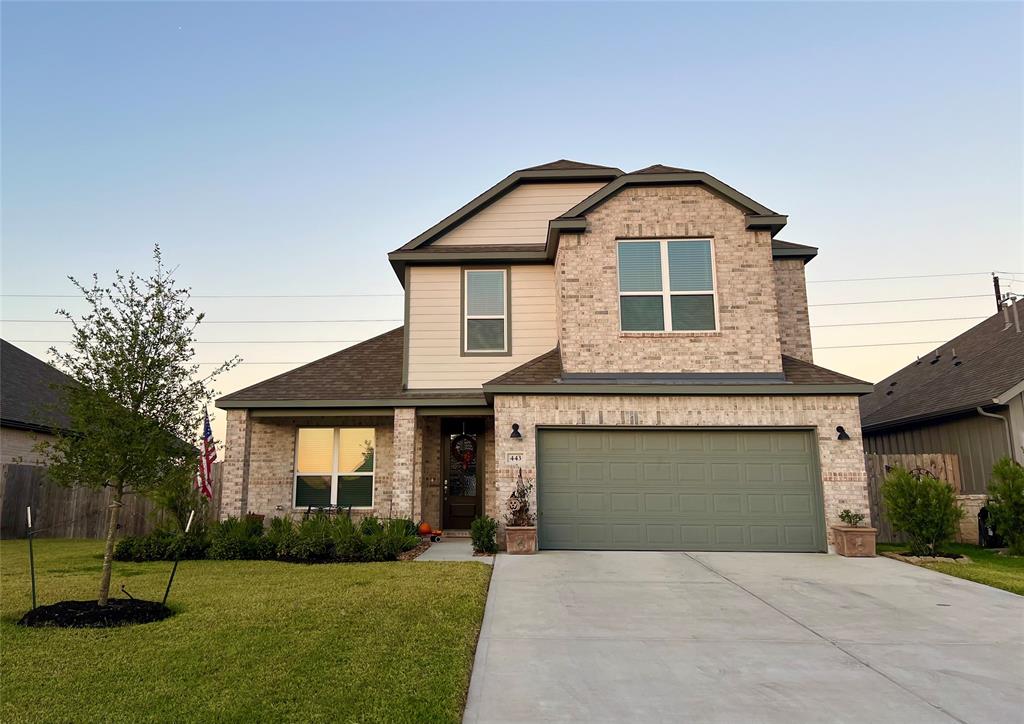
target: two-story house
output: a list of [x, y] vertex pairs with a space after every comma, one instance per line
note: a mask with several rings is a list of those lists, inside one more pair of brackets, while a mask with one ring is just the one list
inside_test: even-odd
[[828, 526], [844, 507], [869, 514], [857, 401], [872, 385], [813, 365], [803, 268], [818, 250], [774, 238], [787, 219], [706, 173], [656, 165], [636, 172], [563, 160], [515, 172], [388, 256], [405, 290], [405, 326], [217, 400], [228, 416], [222, 514], [286, 514], [326, 505], [426, 521], [446, 529], [463, 529], [484, 512], [500, 520], [519, 473], [534, 482], [540, 548], [825, 551]]

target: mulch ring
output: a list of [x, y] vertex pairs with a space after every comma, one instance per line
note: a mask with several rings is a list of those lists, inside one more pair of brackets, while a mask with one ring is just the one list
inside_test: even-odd
[[882, 556], [891, 558], [916, 565], [934, 563], [968, 564], [972, 562], [968, 556], [959, 554], [950, 554], [947, 556], [920, 556], [912, 555], [908, 552], [901, 553], [891, 552], [882, 552]]
[[413, 548], [398, 554], [397, 560], [402, 561], [409, 561], [415, 559], [424, 552], [431, 546], [431, 542], [429, 540], [425, 540]]
[[23, 626], [38, 627], [49, 626], [67, 628], [102, 628], [155, 622], [171, 616], [174, 612], [162, 603], [144, 600], [110, 598], [106, 606], [100, 607], [95, 600], [83, 601], [68, 600], [49, 605], [40, 606], [26, 613], [18, 623]]

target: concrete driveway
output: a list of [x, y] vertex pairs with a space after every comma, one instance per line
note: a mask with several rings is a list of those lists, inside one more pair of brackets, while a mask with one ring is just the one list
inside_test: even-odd
[[497, 557], [465, 713], [466, 722], [616, 721], [767, 722], [819, 721], [882, 722], [1019, 722], [1024, 708], [1024, 597], [882, 558], [850, 559], [818, 554], [714, 553], [547, 552], [532, 556]]

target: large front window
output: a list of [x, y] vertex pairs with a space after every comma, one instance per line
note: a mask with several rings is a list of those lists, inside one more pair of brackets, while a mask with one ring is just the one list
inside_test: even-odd
[[504, 353], [508, 351], [507, 271], [502, 269], [497, 270], [464, 270], [464, 307], [463, 352], [468, 353]]
[[373, 428], [300, 428], [297, 433], [296, 446], [294, 507], [323, 507], [333, 505], [342, 507], [369, 508], [373, 506], [375, 451], [375, 432]]
[[641, 241], [618, 241], [618, 259], [621, 331], [658, 331], [685, 332], [714, 331], [717, 327], [712, 241], [708, 240], [645, 240]]

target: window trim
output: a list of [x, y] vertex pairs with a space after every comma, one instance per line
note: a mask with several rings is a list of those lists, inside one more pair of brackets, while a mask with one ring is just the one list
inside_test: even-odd
[[[512, 356], [511, 307], [511, 266], [478, 265], [460, 266], [460, 357]], [[468, 315], [468, 286], [467, 281], [469, 272], [489, 272], [503, 272], [504, 297], [504, 315]], [[502, 319], [504, 323], [504, 345], [502, 350], [468, 350], [468, 323], [471, 319]]]
[[[354, 476], [371, 477], [371, 501], [369, 506], [352, 506], [352, 510], [371, 510], [375, 508], [376, 488], [377, 438], [375, 426], [350, 426], [342, 427], [320, 426], [296, 426], [294, 438], [292, 507], [292, 511], [302, 511], [314, 506], [304, 505], [300, 506], [297, 502], [297, 484], [299, 476], [331, 476], [331, 489], [330, 506], [337, 507], [340, 476], [349, 477]], [[373, 431], [374, 447], [374, 470], [369, 473], [362, 472], [344, 473], [339, 471], [340, 438], [342, 429], [368, 429]], [[325, 429], [332, 429], [332, 470], [321, 472], [298, 472], [299, 434], [302, 429]]]
[[[685, 335], [708, 335], [720, 333], [721, 329], [719, 311], [715, 240], [710, 237], [663, 237], [661, 238], [640, 238], [616, 239], [616, 285], [618, 297], [619, 331], [624, 335], [676, 334]], [[711, 262], [711, 289], [695, 291], [671, 291], [668, 244], [672, 242], [693, 242], [704, 241], [709, 243]], [[659, 243], [661, 278], [661, 291], [621, 291], [619, 249], [622, 243], [651, 243]], [[712, 297], [714, 312], [714, 329], [672, 330], [671, 300], [673, 296], [708, 296]], [[622, 313], [621, 298], [626, 296], [643, 297], [662, 297], [663, 328], [659, 330], [623, 330], [622, 325]]]

